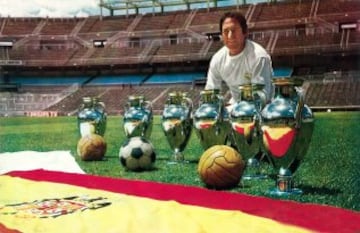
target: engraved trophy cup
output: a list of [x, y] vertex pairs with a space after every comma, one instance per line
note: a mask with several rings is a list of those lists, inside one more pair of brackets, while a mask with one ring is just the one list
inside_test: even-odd
[[150, 101], [145, 100], [144, 96], [140, 95], [141, 96], [129, 96], [127, 104], [125, 105], [125, 109], [123, 121], [123, 124], [126, 137], [130, 138], [131, 137], [140, 136], [149, 139], [152, 131], [153, 120], [152, 105]]
[[190, 138], [192, 130], [192, 112], [193, 104], [191, 99], [186, 96], [186, 93], [182, 92], [173, 92], [169, 94], [165, 104], [162, 116], [162, 128], [168, 142], [170, 146], [173, 151], [173, 154], [170, 160], [170, 163], [185, 162], [184, 157], [182, 153], [186, 146]]
[[212, 90], [203, 90], [200, 94], [200, 100], [198, 109], [194, 113], [193, 120], [194, 128], [197, 135], [204, 150], [205, 150], [215, 145], [225, 145], [230, 134], [231, 127], [230, 123], [229, 114], [224, 104], [224, 100], [217, 88]]
[[83, 97], [82, 103], [79, 108], [77, 116], [78, 126], [81, 138], [82, 137], [88, 134], [94, 133], [99, 135], [104, 136], [106, 128], [107, 114], [105, 108], [105, 104], [98, 99], [100, 98], [94, 97]]
[[272, 102], [265, 106], [261, 113], [262, 117], [263, 146], [270, 161], [274, 168], [279, 170], [275, 188], [271, 189], [268, 193], [275, 196], [284, 196], [296, 194], [301, 194], [303, 190], [293, 187], [293, 175], [306, 155], [312, 136], [314, 125], [314, 118], [311, 110], [304, 102], [304, 95], [300, 80], [293, 80], [286, 78], [274, 79], [275, 91], [275, 96]]
[[246, 167], [242, 178], [246, 180], [253, 179], [262, 179], [268, 177], [264, 174], [261, 174], [260, 169], [260, 163], [259, 159], [263, 154], [262, 147], [260, 123], [261, 100], [254, 98], [253, 93], [264, 88], [264, 85], [258, 84], [247, 84], [239, 86], [240, 94], [240, 100], [235, 103], [230, 113], [231, 124], [232, 128], [232, 140], [239, 152], [246, 161]]

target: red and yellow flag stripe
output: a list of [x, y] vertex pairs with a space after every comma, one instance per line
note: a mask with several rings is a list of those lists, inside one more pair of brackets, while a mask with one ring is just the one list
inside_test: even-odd
[[38, 170], [29, 172], [13, 172], [6, 175], [0, 176], [1, 191], [0, 202], [0, 208], [7, 205], [51, 198], [61, 198], [75, 195], [79, 196], [100, 197], [111, 203], [103, 208], [84, 210], [52, 218], [22, 218], [15, 214], [0, 215], [0, 231], [12, 229], [22, 232], [278, 232], [355, 232], [360, 230], [360, 214], [352, 211], [334, 207], [311, 204], [303, 204], [291, 201], [274, 200], [269, 198], [252, 196], [244, 194], [210, 190], [204, 188], [144, 181], [138, 181], [90, 175], [55, 172]]

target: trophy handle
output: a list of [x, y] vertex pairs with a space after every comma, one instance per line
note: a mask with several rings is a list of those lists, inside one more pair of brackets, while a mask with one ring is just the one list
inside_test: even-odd
[[256, 126], [256, 127], [259, 132], [261, 131], [260, 128], [262, 124], [263, 120], [262, 118], [261, 111], [263, 108], [265, 104], [264, 99], [262, 98], [260, 93], [264, 93], [262, 92], [263, 90], [265, 85], [261, 84], [252, 84], [251, 87], [251, 94], [254, 102], [255, 110], [254, 119]]
[[152, 102], [150, 101], [142, 101], [141, 104], [142, 107], [148, 110], [149, 114], [145, 114], [143, 118], [142, 117], [142, 121], [144, 125], [144, 127], [142, 129], [141, 135], [144, 137], [146, 137], [146, 133], [148, 129], [150, 126], [152, 119]]
[[124, 109], [126, 113], [127, 112], [131, 106], [130, 102], [129, 101], [125, 103], [127, 104], [124, 105]]
[[145, 105], [143, 105], [144, 107], [144, 108], [148, 109], [150, 113], [151, 111], [152, 113], [152, 102], [150, 101], [144, 101], [141, 103]]
[[261, 126], [263, 121], [261, 113], [262, 105], [262, 101], [260, 96], [256, 92], [253, 94], [254, 104], [255, 108], [253, 109], [255, 110], [254, 115], [254, 119], [256, 126], [257, 130], [259, 130]]
[[218, 115], [217, 120], [222, 121], [223, 121], [224, 108], [224, 98], [220, 95], [216, 95], [216, 97], [218, 100], [219, 107], [218, 111]]
[[187, 107], [188, 108], [187, 117], [187, 118], [191, 118], [193, 107], [193, 103], [191, 99], [187, 97], [183, 97], [183, 102], [186, 108]]
[[166, 99], [165, 103], [165, 107], [169, 106], [170, 105], [172, 101], [170, 100], [172, 100], [170, 96], [169, 95]]
[[295, 87], [296, 93], [297, 91], [298, 99], [295, 112], [295, 128], [299, 129], [301, 127], [302, 115], [302, 111], [304, 107], [304, 90], [300, 87]]

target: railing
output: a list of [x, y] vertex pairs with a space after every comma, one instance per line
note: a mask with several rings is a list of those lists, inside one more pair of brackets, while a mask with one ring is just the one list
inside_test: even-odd
[[21, 60], [0, 60], [0, 66], [19, 66], [24, 65], [24, 62]]
[[274, 29], [279, 28], [290, 27], [299, 24], [306, 24], [310, 22], [311, 18], [309, 17], [305, 17], [303, 18], [299, 18], [289, 19], [279, 20], [259, 21], [252, 21], [252, 24], [250, 24], [249, 29], [254, 29], [258, 30], [263, 29]]
[[72, 59], [72, 64], [73, 62], [74, 66], [81, 65], [103, 65], [122, 64], [135, 64], [142, 63], [142, 57], [140, 56], [126, 56], [128, 57], [110, 58], [97, 58], [77, 59]]
[[178, 62], [195, 61], [204, 59], [204, 56], [200, 53], [191, 53], [187, 54], [174, 54], [170, 56], [168, 55], [154, 55], [151, 60], [153, 62]]
[[343, 51], [340, 46], [340, 44], [338, 45], [323, 45], [303, 46], [299, 46], [291, 48], [277, 48], [275, 47], [273, 54], [278, 55], [284, 55], [303, 54], [312, 54], [322, 52], [334, 52]]
[[[212, 54], [206, 53], [199, 51], [195, 53], [190, 51], [184, 51], [184, 53], [178, 54], [171, 54], [171, 57], [167, 54], [161, 55], [156, 55], [149, 54], [145, 56], [141, 53], [136, 55], [126, 55], [123, 57], [114, 57], [110, 58], [106, 57], [80, 58], [71, 58], [71, 66], [81, 65], [124, 64], [144, 63], [150, 60], [159, 62], [190, 61], [204, 60], [210, 58]], [[354, 43], [346, 47], [342, 47], [340, 43], [330, 44], [323, 43], [282, 47], [277, 45], [279, 41], [275, 45], [271, 47], [271, 54], [275, 55], [312, 54], [320, 52], [337, 52], [350, 51], [359, 47], [360, 43]], [[27, 66], [63, 66], [67, 64], [68, 60], [67, 58], [61, 59], [38, 59], [28, 58], [30, 59], [18, 60], [0, 60], [0, 65]], [[170, 39], [166, 38], [167, 39], [161, 39], [142, 41], [142, 47], [151, 45], [151, 44], [160, 46], [169, 44]], [[179, 46], [182, 43], [202, 42], [202, 39], [186, 38], [179, 38]], [[117, 48], [115, 43], [113, 47]], [[27, 53], [25, 49], [23, 53]], [[60, 49], [58, 53], [62, 53]]]

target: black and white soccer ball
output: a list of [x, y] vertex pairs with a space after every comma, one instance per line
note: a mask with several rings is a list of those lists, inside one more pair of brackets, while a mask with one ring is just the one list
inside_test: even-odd
[[119, 154], [120, 162], [126, 169], [133, 171], [137, 171], [150, 170], [152, 169], [156, 159], [156, 154], [153, 146], [150, 141], [142, 137], [139, 136], [135, 137], [127, 138], [120, 148]]

